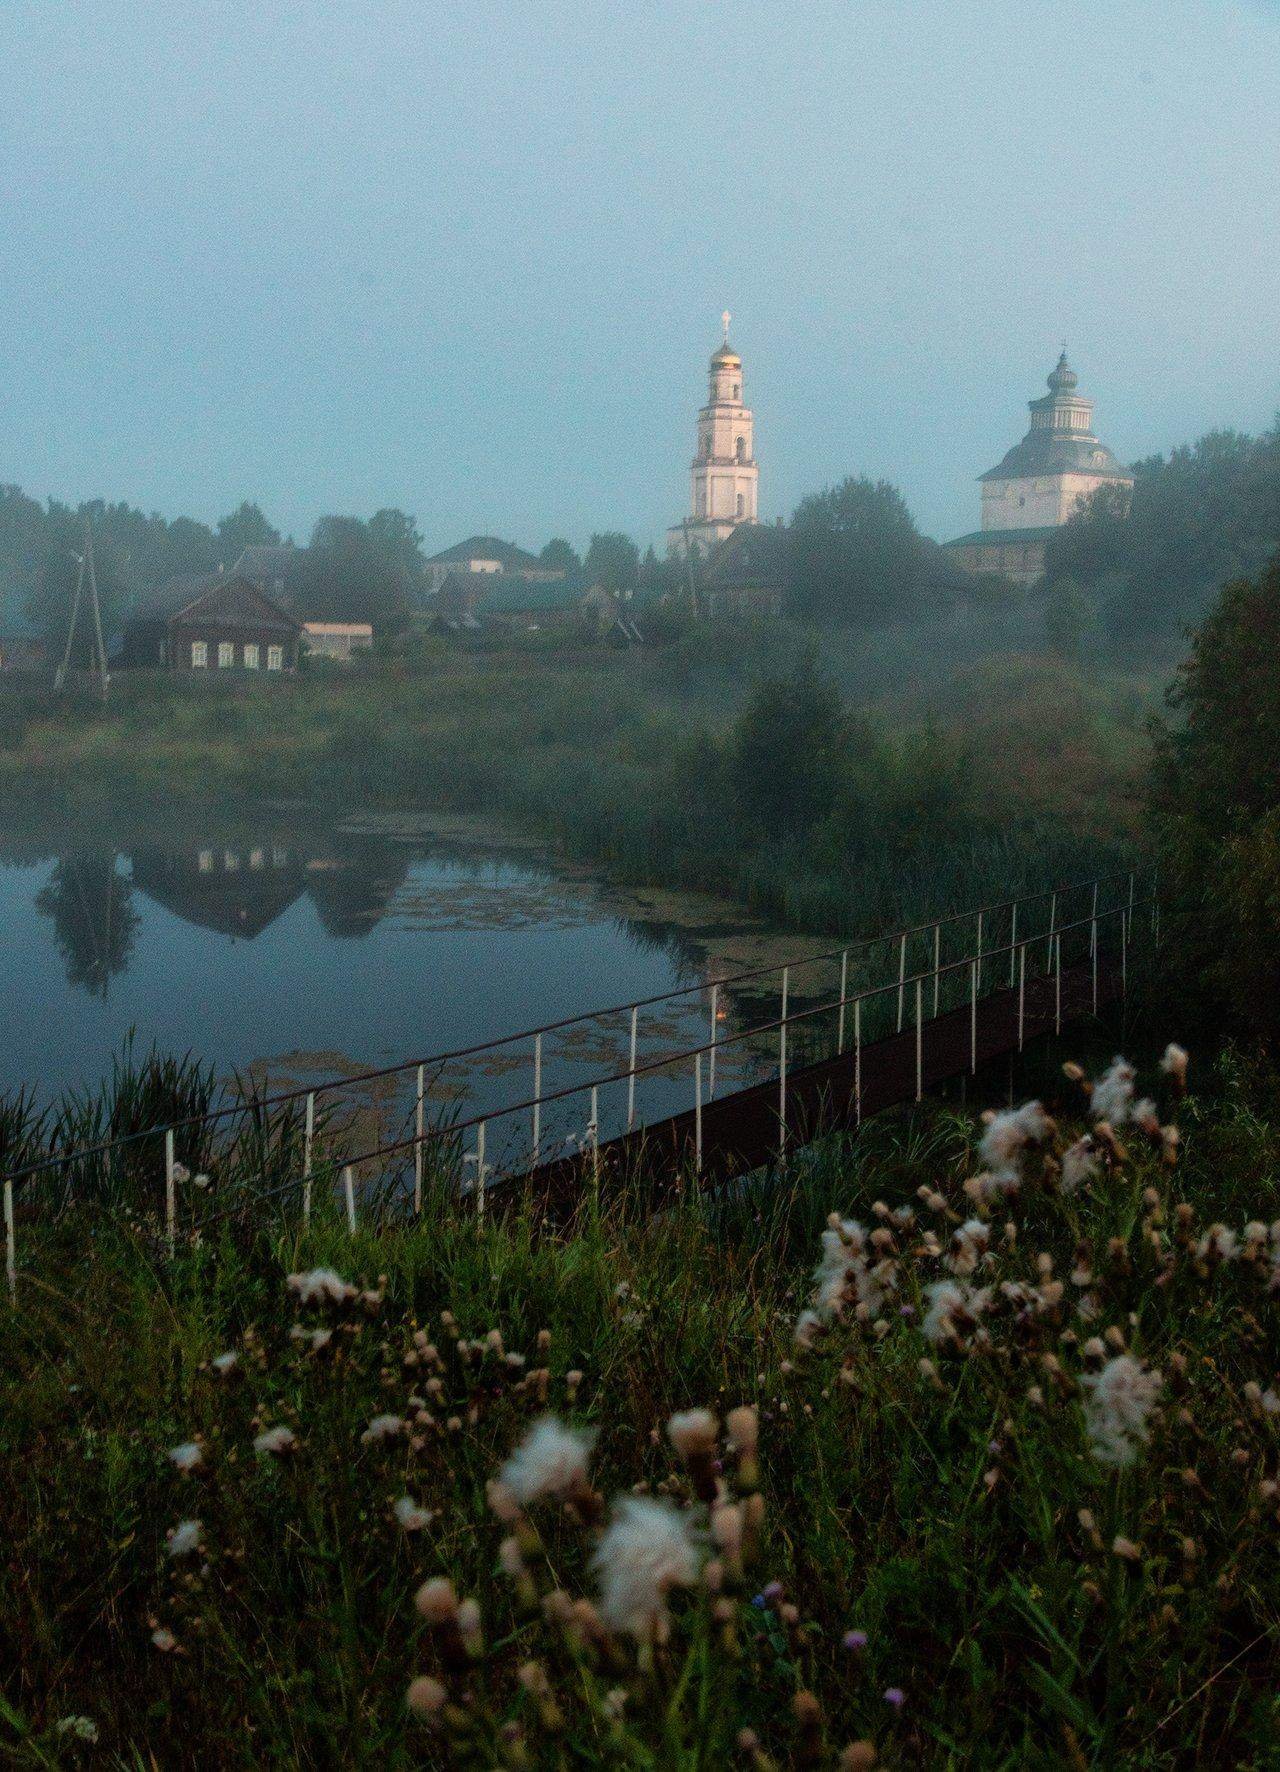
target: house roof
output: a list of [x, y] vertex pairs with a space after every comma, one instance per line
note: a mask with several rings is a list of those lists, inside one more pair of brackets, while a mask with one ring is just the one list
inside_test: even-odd
[[516, 572], [537, 569], [540, 564], [537, 557], [514, 545], [492, 536], [473, 536], [428, 558], [425, 563], [429, 566], [463, 562], [473, 559], [496, 560], [505, 572]]
[[232, 628], [276, 628], [284, 632], [297, 633], [301, 626], [247, 578], [214, 574], [172, 579], [135, 607], [133, 619], [172, 623], [176, 621], [206, 621], [214, 625]]
[[1033, 429], [1009, 451], [997, 466], [979, 476], [980, 481], [1051, 476], [1066, 473], [1084, 473], [1100, 477], [1127, 480], [1132, 478], [1109, 449], [1092, 435], [1068, 434], [1044, 427]]
[[1056, 525], [998, 530], [982, 530], [964, 535], [941, 544], [945, 548], [957, 548], [963, 546], [998, 546], [1044, 543], [1058, 531]]
[[478, 606], [481, 615], [502, 615], [532, 613], [552, 613], [576, 607], [582, 600], [586, 586], [581, 578], [569, 577], [559, 580], [530, 579], [518, 574], [488, 575], [480, 590]]
[[705, 568], [705, 577], [712, 586], [726, 589], [766, 583], [780, 585], [785, 582], [790, 569], [791, 539], [789, 531], [783, 526], [754, 523], [738, 524], [712, 552]]

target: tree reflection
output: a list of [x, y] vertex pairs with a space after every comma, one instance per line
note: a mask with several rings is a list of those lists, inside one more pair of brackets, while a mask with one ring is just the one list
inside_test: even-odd
[[38, 910], [52, 920], [57, 945], [66, 965], [68, 981], [95, 996], [106, 997], [110, 978], [127, 970], [140, 918], [132, 906], [130, 880], [116, 872], [115, 854], [69, 855], [55, 864], [48, 882], [34, 900]]

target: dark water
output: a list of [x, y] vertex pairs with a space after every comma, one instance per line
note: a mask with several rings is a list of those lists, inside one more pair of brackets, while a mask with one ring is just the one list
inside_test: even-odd
[[[46, 849], [39, 841], [9, 842], [0, 854], [0, 944], [6, 984], [0, 1039], [0, 1092], [28, 1084], [43, 1098], [100, 1080], [129, 1036], [139, 1048], [195, 1054], [222, 1075], [249, 1072], [272, 1088], [301, 1085], [476, 1043], [505, 1033], [708, 980], [716, 968], [705, 930], [628, 913], [629, 900], [534, 853], [416, 839], [356, 835], [253, 818], [193, 831], [111, 832]], [[436, 1080], [436, 1098], [463, 1114], [522, 1099], [533, 1083], [528, 1044], [492, 1058], [445, 1067]], [[625, 1064], [628, 1032], [626, 1016], [546, 1042], [544, 1087], [587, 1080]], [[706, 1037], [708, 997], [705, 993], [645, 1014], [640, 1055], [679, 1050]], [[682, 1074], [644, 1084], [645, 1115], [691, 1105], [692, 1080]], [[586, 1104], [566, 1104], [548, 1135], [587, 1123]], [[724, 1081], [751, 1068], [746, 1051], [721, 1060]], [[602, 1105], [602, 1122], [626, 1110], [618, 1087]]]

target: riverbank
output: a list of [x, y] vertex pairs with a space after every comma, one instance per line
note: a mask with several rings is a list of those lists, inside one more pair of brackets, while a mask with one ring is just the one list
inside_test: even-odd
[[681, 648], [624, 653], [517, 648], [472, 652], [441, 646], [346, 673], [325, 671], [290, 682], [225, 685], [137, 675], [118, 678], [107, 708], [6, 699], [0, 720], [0, 796], [7, 828], [80, 819], [96, 811], [290, 803], [363, 819], [420, 814], [485, 820], [552, 844], [568, 859], [598, 865], [623, 884], [708, 890], [736, 899], [777, 922], [843, 936], [957, 908], [973, 899], [975, 879], [988, 897], [1091, 873], [1125, 856], [1138, 837], [1147, 745], [1143, 726], [1157, 687], [1140, 677], [1086, 678], [1056, 660], [1014, 654], [892, 677], [892, 692], [847, 703], [852, 737], [828, 816], [800, 832], [746, 810], [731, 774], [734, 736], [760, 673], [795, 662], [799, 640], [783, 629], [771, 651], [767, 635], [722, 642], [705, 658]]

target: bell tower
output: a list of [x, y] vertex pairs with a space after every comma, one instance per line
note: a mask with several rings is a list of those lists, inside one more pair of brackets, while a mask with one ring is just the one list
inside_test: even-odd
[[740, 524], [757, 522], [758, 467], [754, 456], [752, 411], [743, 403], [742, 359], [729, 342], [730, 313], [722, 315], [723, 341], [710, 360], [708, 398], [698, 415], [696, 453], [691, 466], [691, 514], [683, 523], [668, 530], [668, 554], [678, 556], [696, 552], [704, 557]]

